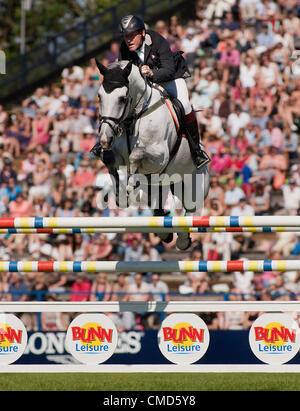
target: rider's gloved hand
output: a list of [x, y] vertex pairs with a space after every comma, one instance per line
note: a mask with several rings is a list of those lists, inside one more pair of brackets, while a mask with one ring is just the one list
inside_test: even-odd
[[140, 70], [141, 74], [147, 77], [153, 77], [153, 72], [148, 65], [142, 65], [140, 68]]

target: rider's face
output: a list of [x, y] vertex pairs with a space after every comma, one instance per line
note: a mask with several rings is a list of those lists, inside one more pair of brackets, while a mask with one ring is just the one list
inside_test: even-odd
[[130, 51], [135, 51], [141, 46], [144, 34], [144, 30], [140, 31], [137, 31], [130, 33], [124, 35], [124, 39], [126, 43], [126, 44]]

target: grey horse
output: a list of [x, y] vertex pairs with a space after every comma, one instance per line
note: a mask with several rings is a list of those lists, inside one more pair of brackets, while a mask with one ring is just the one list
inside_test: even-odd
[[[98, 93], [99, 98], [100, 110], [99, 142], [101, 146], [102, 158], [114, 180], [116, 199], [119, 203], [120, 186], [125, 184], [127, 194], [135, 199], [139, 196], [141, 202], [147, 193], [147, 203], [154, 212], [155, 216], [166, 215], [164, 207], [169, 194], [178, 200], [180, 207], [185, 211], [185, 215], [193, 215], [201, 209], [209, 190], [209, 175], [207, 167], [197, 170], [192, 160], [189, 145], [187, 139], [179, 135], [177, 128], [178, 124], [178, 119], [170, 101], [161, 89], [147, 81], [141, 74], [138, 67], [127, 61], [114, 62], [107, 67], [96, 61], [100, 72], [104, 77]], [[177, 237], [176, 246], [181, 250], [185, 250], [190, 247], [191, 241], [189, 232], [180, 232]], [[161, 240], [167, 242], [173, 241], [173, 234], [167, 233], [158, 233]], [[120, 180], [119, 168], [125, 168], [129, 176], [125, 183]]]

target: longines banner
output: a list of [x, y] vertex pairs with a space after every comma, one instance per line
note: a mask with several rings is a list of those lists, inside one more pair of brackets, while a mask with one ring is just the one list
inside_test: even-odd
[[[195, 363], [204, 364], [262, 364], [262, 361], [253, 353], [249, 344], [249, 331], [216, 331], [210, 330], [210, 343], [205, 355]], [[159, 349], [157, 337], [157, 331], [151, 330], [147, 331], [129, 331], [118, 334], [118, 343], [113, 355], [104, 364], [170, 364], [170, 361], [165, 358]], [[66, 332], [28, 332], [28, 342], [24, 353], [14, 364], [61, 364], [80, 363], [74, 357], [66, 348]], [[300, 355], [299, 353], [288, 362], [291, 364], [300, 364]]]

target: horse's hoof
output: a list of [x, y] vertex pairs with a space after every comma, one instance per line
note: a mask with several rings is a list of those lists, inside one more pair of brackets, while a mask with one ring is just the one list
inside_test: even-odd
[[183, 251], [187, 250], [191, 245], [192, 242], [190, 236], [186, 237], [188, 238], [180, 239], [182, 238], [178, 237], [176, 243], [177, 248]]
[[169, 233], [165, 236], [167, 237], [161, 236], [159, 236], [162, 241], [166, 243], [171, 243], [173, 240], [173, 233]]

